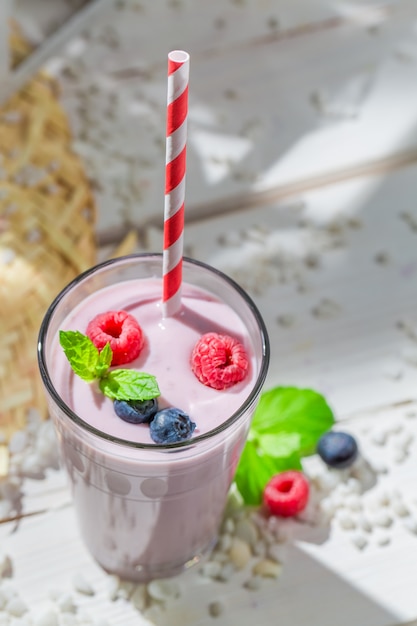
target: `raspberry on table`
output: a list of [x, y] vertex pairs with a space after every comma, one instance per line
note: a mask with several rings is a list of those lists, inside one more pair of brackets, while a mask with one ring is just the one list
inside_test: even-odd
[[291, 517], [296, 515], [302, 511], [306, 506], [309, 498], [309, 483], [306, 477], [301, 471], [295, 470], [288, 470], [272, 477], [265, 487], [263, 495], [264, 504], [271, 514], [283, 517]]
[[203, 335], [196, 344], [193, 349], [191, 357], [191, 364], [192, 370], [200, 382], [217, 390], [222, 390], [230, 387], [243, 380], [249, 371], [249, 360], [244, 347], [238, 340], [230, 336], [211, 332]]
[[113, 353], [111, 366], [129, 363], [138, 357], [144, 344], [144, 339], [142, 330], [136, 319], [124, 310], [120, 311], [110, 311], [99, 314], [90, 321], [87, 327], [86, 334], [100, 351], [109, 343]]

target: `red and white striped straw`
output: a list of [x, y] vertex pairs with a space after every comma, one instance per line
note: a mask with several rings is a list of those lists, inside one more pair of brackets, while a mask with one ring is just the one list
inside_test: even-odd
[[182, 263], [183, 251], [184, 212], [186, 163], [186, 151], [188, 104], [189, 54], [183, 51], [176, 50], [168, 53], [168, 83], [167, 106], [166, 151], [165, 182], [164, 225], [163, 256], [163, 295], [162, 300], [164, 317], [174, 316], [181, 306]]

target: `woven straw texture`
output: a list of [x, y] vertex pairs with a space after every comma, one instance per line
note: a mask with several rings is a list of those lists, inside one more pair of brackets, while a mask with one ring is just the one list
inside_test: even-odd
[[[36, 343], [41, 321], [51, 301], [62, 288], [79, 273], [96, 263], [96, 246], [94, 232], [96, 210], [92, 194], [79, 159], [71, 150], [71, 136], [68, 121], [58, 99], [58, 88], [56, 82], [44, 74], [40, 73], [0, 109], [0, 398], [0, 437], [8, 439], [13, 431], [24, 427], [30, 410], [35, 409], [46, 417], [46, 405], [37, 365]], [[14, 25], [12, 30], [11, 47], [15, 64], [30, 51]]]

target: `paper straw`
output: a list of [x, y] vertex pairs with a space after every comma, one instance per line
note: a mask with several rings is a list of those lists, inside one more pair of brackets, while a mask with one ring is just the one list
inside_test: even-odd
[[189, 56], [186, 52], [177, 50], [168, 53], [168, 83], [167, 106], [166, 151], [165, 182], [164, 225], [163, 256], [163, 294], [162, 301], [164, 317], [174, 316], [181, 306], [182, 262], [183, 252], [184, 210], [186, 162], [186, 151], [188, 104]]

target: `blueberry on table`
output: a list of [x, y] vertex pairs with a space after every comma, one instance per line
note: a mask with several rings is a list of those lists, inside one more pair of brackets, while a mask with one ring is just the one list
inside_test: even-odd
[[177, 408], [166, 408], [156, 413], [150, 424], [150, 434], [153, 441], [159, 444], [175, 443], [189, 439], [192, 435], [196, 426], [184, 412]]
[[142, 400], [133, 400], [129, 401], [119, 400], [114, 400], [114, 409], [116, 414], [123, 420], [133, 424], [149, 423], [158, 410], [158, 403], [156, 397], [155, 399], [140, 401]]
[[354, 437], [347, 433], [340, 431], [329, 431], [320, 437], [317, 446], [317, 453], [328, 466], [337, 469], [344, 469], [352, 465], [358, 456], [358, 446]]

